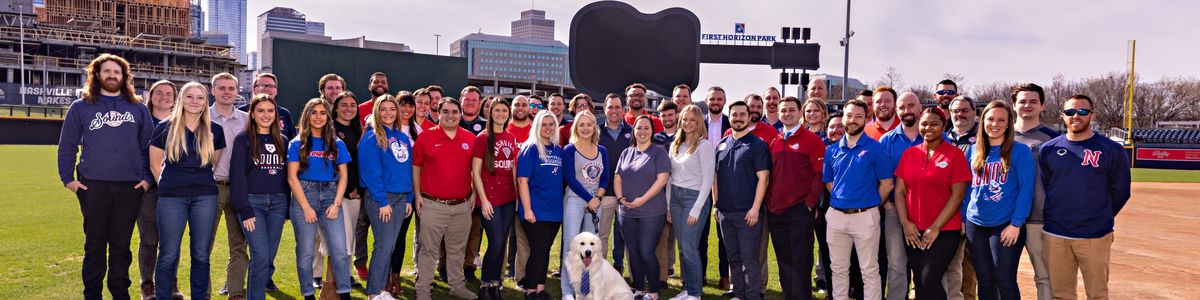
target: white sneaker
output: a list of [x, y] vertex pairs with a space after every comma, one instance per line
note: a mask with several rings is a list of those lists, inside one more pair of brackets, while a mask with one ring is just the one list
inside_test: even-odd
[[384, 291], [379, 294], [375, 296], [370, 298], [370, 300], [398, 300], [389, 293], [385, 291]]
[[687, 292], [682, 292], [677, 295], [673, 297], [668, 299], [669, 300], [686, 300], [688, 296]]
[[700, 300], [700, 297], [698, 296], [694, 296], [686, 295], [685, 297], [680, 299], [681, 300]]

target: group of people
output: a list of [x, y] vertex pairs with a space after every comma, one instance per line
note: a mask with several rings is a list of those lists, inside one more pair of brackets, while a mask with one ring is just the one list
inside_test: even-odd
[[[360, 278], [371, 300], [399, 297], [408, 228], [414, 218], [415, 294], [429, 300], [434, 279], [447, 281], [450, 295], [462, 299], [500, 299], [504, 277], [513, 277], [528, 299], [574, 298], [590, 291], [573, 289], [567, 272], [559, 272], [562, 295], [550, 296], [545, 288], [556, 237], [565, 244], [581, 232], [595, 232], [601, 239], [601, 256], [628, 277], [637, 299], [658, 300], [678, 255], [683, 292], [671, 299], [699, 299], [707, 277], [710, 221], [716, 222], [720, 288], [736, 299], [762, 299], [767, 282], [767, 240], [771, 239], [784, 298], [811, 299], [815, 287], [837, 299], [907, 299], [910, 281], [918, 299], [1020, 299], [1016, 268], [1024, 250], [1033, 262], [1038, 299], [1074, 299], [1077, 272], [1081, 271], [1089, 298], [1106, 298], [1113, 220], [1130, 196], [1129, 162], [1122, 146], [1091, 130], [1094, 101], [1082, 94], [1066, 98], [1062, 111], [1063, 136], [1041, 123], [1045, 92], [1034, 83], [1015, 86], [1009, 99], [980, 103], [960, 94], [953, 80], [938, 83], [933, 106], [923, 107], [917, 94], [881, 87], [864, 92], [831, 113], [822, 81], [812, 82], [803, 98], [781, 96], [775, 88], [728, 102], [723, 88], [710, 86], [701, 101], [693, 101], [691, 87], [681, 84], [650, 113], [646, 87], [636, 83], [604, 97], [598, 116], [589, 95], [492, 97], [469, 85], [452, 99], [438, 85], [391, 94], [384, 72], [370, 75], [370, 98], [358, 99], [339, 75], [327, 74], [318, 81], [318, 97], [306, 101], [295, 124], [289, 111], [276, 102], [278, 77], [267, 72], [256, 75], [249, 104], [235, 108], [239, 79], [228, 73], [214, 75], [210, 84], [159, 81], [147, 88], [148, 99], [137, 96], [127, 61], [106, 53], [89, 63], [83, 97], [70, 105], [59, 139], [59, 178], [79, 199], [86, 239], [82, 271], [85, 299], [101, 299], [105, 275], [113, 298], [128, 299], [131, 234], [136, 223], [140, 238], [138, 257], [143, 299], [182, 299], [176, 284], [184, 228], [189, 233], [191, 299], [209, 298], [209, 259], [222, 214], [225, 218], [230, 260], [221, 292], [233, 299], [264, 299], [267, 290], [278, 290], [272, 279], [284, 224], [291, 218], [301, 296], [314, 300], [317, 289], [332, 289], [344, 300]], [[466, 280], [479, 282], [478, 295], [466, 287]]]

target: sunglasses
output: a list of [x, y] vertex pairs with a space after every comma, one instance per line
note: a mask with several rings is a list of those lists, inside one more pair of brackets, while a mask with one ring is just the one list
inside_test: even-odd
[[935, 93], [938, 95], [956, 95], [958, 91], [954, 90], [940, 90]]
[[540, 104], [530, 104], [531, 109], [532, 108], [539, 109], [544, 109], [545, 107], [544, 105]]
[[1063, 111], [1063, 114], [1068, 117], [1071, 117], [1076, 115], [1077, 114], [1082, 117], [1088, 116], [1093, 112], [1089, 109], [1068, 109]]

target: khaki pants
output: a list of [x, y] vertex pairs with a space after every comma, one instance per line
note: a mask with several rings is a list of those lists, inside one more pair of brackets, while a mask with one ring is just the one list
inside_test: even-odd
[[[482, 240], [481, 207], [475, 207], [471, 215], [471, 225], [465, 251], [464, 263], [462, 266], [464, 269], [469, 268], [474, 270], [476, 266], [475, 262], [478, 258]], [[438, 266], [439, 270], [446, 268], [445, 245], [442, 245], [443, 250]]]
[[[215, 234], [223, 213], [225, 217], [225, 223], [227, 231], [229, 258], [229, 262], [226, 269], [226, 286], [231, 296], [245, 294], [245, 282], [249, 265], [248, 245], [241, 227], [241, 219], [230, 203], [230, 187], [225, 185], [218, 185], [218, 209], [213, 225], [213, 230]], [[214, 240], [209, 242], [209, 249], [211, 254], [215, 239], [214, 235]]]
[[[428, 294], [431, 288], [440, 250], [437, 246], [444, 240], [446, 244], [447, 265], [460, 267], [463, 263], [465, 246], [469, 235], [471, 222], [462, 222], [471, 216], [472, 207], [465, 202], [457, 205], [448, 205], [427, 200], [423, 204], [421, 211], [420, 243], [425, 246], [420, 249], [420, 259], [418, 263], [418, 274], [415, 288], [419, 294], [423, 293]], [[448, 283], [451, 289], [464, 289], [464, 276], [462, 268], [447, 268]]]
[[1044, 247], [1043, 251], [1048, 267], [1050, 282], [1054, 299], [1077, 299], [1076, 290], [1077, 272], [1081, 271], [1088, 299], [1108, 299], [1107, 286], [1109, 275], [1109, 265], [1111, 246], [1114, 239], [1113, 232], [1100, 238], [1073, 240], [1047, 234], [1043, 234]]
[[662, 234], [656, 248], [655, 255], [659, 262], [659, 281], [666, 282], [668, 278], [667, 269], [671, 267], [674, 260], [672, 257], [674, 247], [671, 247], [671, 237], [673, 233], [669, 222], [666, 227], [663, 229]]
[[516, 257], [513, 264], [514, 265], [509, 267], [514, 269], [515, 279], [519, 281], [524, 279], [525, 275], [525, 269], [530, 251], [528, 240], [522, 225], [520, 224], [524, 217], [524, 212], [519, 210], [518, 209], [514, 222], [514, 227], [516, 239]]
[[853, 214], [846, 214], [835, 209], [828, 210], [826, 214], [827, 226], [827, 240], [830, 249], [833, 289], [833, 299], [849, 299], [849, 270], [851, 258], [851, 248], [855, 248], [860, 265], [863, 283], [863, 296], [869, 300], [879, 300], [882, 295], [882, 284], [878, 268], [881, 216], [877, 208], [873, 208], [866, 211]]
[[1037, 292], [1037, 300], [1047, 300], [1052, 299], [1048, 267], [1046, 264], [1044, 253], [1044, 235], [1042, 231], [1044, 224], [1038, 223], [1027, 223], [1025, 226], [1027, 235], [1025, 248], [1034, 270], [1034, 279]]

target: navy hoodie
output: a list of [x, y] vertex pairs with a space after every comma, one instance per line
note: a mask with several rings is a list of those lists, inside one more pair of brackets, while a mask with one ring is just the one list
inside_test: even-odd
[[[412, 144], [407, 135], [399, 130], [385, 127], [388, 144], [385, 148], [379, 147], [372, 128], [368, 128], [358, 146], [358, 157], [361, 186], [366, 189], [370, 196], [380, 207], [389, 205], [386, 193], [412, 194], [413, 167], [412, 162]], [[413, 198], [408, 197], [410, 204]]]
[[257, 134], [253, 136], [259, 140], [259, 157], [251, 157], [250, 142], [249, 138], [244, 131], [235, 137], [230, 159], [230, 200], [233, 207], [240, 214], [242, 221], [254, 217], [252, 206], [248, 200], [248, 194], [269, 194], [288, 193], [289, 189], [287, 181], [286, 156], [288, 143], [286, 139], [281, 138], [281, 144], [275, 144], [273, 139], [267, 134]]
[[[128, 101], [125, 96], [99, 96], [96, 102], [90, 104], [82, 99], [72, 102], [64, 119], [59, 139], [57, 160], [60, 179], [64, 185], [76, 180], [76, 170], [80, 178], [95, 180], [133, 182], [141, 181], [154, 182], [148, 167], [148, 146], [154, 127], [151, 114], [143, 104]], [[76, 153], [80, 154], [76, 165]]]
[[1131, 183], [1129, 158], [1121, 145], [1099, 134], [1082, 141], [1070, 141], [1065, 134], [1042, 144], [1038, 154], [1045, 194], [1043, 231], [1053, 235], [1072, 238], [1100, 238], [1113, 231], [1115, 217], [1131, 196]]

